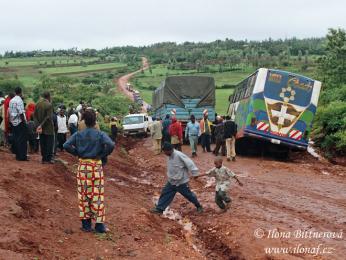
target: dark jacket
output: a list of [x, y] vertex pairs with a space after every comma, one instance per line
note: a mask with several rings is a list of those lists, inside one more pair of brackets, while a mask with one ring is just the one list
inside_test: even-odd
[[224, 138], [224, 123], [221, 123], [217, 124], [214, 128], [214, 135], [216, 140], [223, 140]]
[[230, 120], [228, 120], [224, 122], [224, 137], [225, 139], [230, 138], [231, 138], [236, 135], [237, 131], [237, 126], [235, 122]]
[[47, 100], [45, 99], [41, 99], [36, 105], [36, 107], [34, 113], [34, 117], [35, 125], [38, 126], [42, 126], [42, 134], [50, 135], [54, 135], [54, 129], [52, 117], [53, 112], [53, 108], [51, 103]]
[[162, 134], [168, 136], [169, 134], [169, 128], [171, 124], [171, 119], [169, 118], [167, 119], [165, 119], [162, 124]]

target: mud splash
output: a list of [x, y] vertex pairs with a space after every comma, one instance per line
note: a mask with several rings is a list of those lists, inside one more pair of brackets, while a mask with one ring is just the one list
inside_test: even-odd
[[[196, 242], [197, 238], [195, 235], [196, 228], [190, 219], [186, 217], [182, 217], [181, 214], [180, 214], [169, 207], [167, 207], [165, 211], [163, 213], [163, 217], [174, 221], [178, 223], [182, 228], [184, 232], [183, 234], [187, 242], [196, 252], [203, 253], [203, 250], [197, 246], [198, 243], [198, 245], [202, 244], [201, 241], [197, 241]], [[153, 196], [152, 200], [155, 206], [156, 205], [158, 201], [159, 197], [160, 196]]]

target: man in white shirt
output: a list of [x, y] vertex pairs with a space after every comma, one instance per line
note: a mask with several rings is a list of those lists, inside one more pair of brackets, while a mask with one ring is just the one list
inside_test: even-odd
[[27, 143], [28, 139], [27, 128], [27, 124], [25, 116], [25, 111], [24, 104], [22, 98], [22, 90], [19, 86], [15, 90], [16, 97], [12, 98], [9, 104], [9, 121], [11, 125], [13, 136], [14, 143], [13, 144], [13, 151], [16, 155], [16, 160], [21, 161], [27, 161]]
[[58, 131], [57, 131], [58, 149], [59, 147], [60, 151], [63, 151], [63, 145], [66, 141], [66, 137], [68, 132], [67, 123], [67, 119], [65, 115], [65, 107], [61, 107], [58, 115], [57, 116]]
[[78, 117], [75, 111], [73, 111], [73, 112], [70, 116], [68, 120], [68, 124], [69, 130], [72, 136], [75, 132], [79, 131], [78, 130]]
[[76, 111], [79, 113], [81, 111], [84, 104], [84, 101], [80, 101], [79, 105], [76, 107]]

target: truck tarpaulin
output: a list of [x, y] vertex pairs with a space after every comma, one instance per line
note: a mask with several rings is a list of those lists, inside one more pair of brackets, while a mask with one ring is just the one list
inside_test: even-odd
[[208, 106], [215, 106], [215, 83], [213, 77], [201, 76], [170, 76], [165, 79], [161, 84], [153, 93], [153, 108], [156, 109], [160, 108], [164, 104], [171, 104], [179, 106], [184, 107], [184, 102], [183, 104], [182, 99], [200, 99], [199, 104], [198, 102], [197, 107]]

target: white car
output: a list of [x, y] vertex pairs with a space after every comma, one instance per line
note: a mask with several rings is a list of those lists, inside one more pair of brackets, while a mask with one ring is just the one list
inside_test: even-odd
[[147, 136], [152, 122], [152, 118], [146, 114], [144, 113], [140, 113], [142, 114], [130, 114], [124, 117], [123, 120], [123, 132], [125, 136], [134, 135], [140, 135]]

